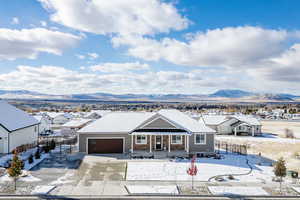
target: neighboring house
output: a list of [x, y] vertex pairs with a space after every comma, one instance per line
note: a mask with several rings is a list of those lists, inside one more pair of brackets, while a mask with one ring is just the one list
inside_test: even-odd
[[43, 133], [47, 133], [46, 132], [51, 130], [50, 127], [50, 122], [47, 117], [46, 117], [43, 115], [34, 115], [33, 117], [40, 123], [38, 129], [39, 134]]
[[291, 114], [287, 113], [286, 113], [282, 116], [286, 119], [291, 120], [300, 120], [300, 113]]
[[21, 110], [3, 101], [0, 101], [0, 153], [9, 153], [13, 151], [17, 147], [26, 144], [32, 144], [38, 142], [38, 126], [39, 122], [32, 116]]
[[78, 119], [74, 119], [66, 123], [61, 126], [61, 134], [65, 136], [68, 136], [76, 134], [76, 131], [80, 129], [89, 124], [92, 120], [93, 119], [82, 119], [76, 118]]
[[46, 113], [51, 122], [51, 124], [64, 124], [69, 121], [72, 117], [73, 116], [67, 113], [57, 112], [48, 112]]
[[216, 131], [218, 135], [219, 134], [230, 135], [230, 134], [239, 135], [249, 135], [256, 136], [261, 135], [261, 123], [255, 118], [251, 116], [241, 115], [235, 115], [231, 116], [225, 115], [203, 115], [200, 121]]
[[93, 110], [89, 112], [84, 115], [84, 118], [89, 119], [99, 119], [108, 113], [112, 111], [106, 110]]
[[214, 153], [214, 130], [202, 124], [183, 113], [177, 110], [161, 110], [158, 112], [112, 112], [106, 115], [83, 128], [78, 131], [79, 143], [79, 151], [89, 153], [112, 153], [145, 152], [163, 151], [170, 152], [203, 153]]

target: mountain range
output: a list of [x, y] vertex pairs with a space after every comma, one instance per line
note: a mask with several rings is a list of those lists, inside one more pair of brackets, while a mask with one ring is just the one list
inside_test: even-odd
[[257, 93], [240, 90], [219, 90], [211, 94], [122, 94], [100, 93], [79, 94], [57, 95], [47, 94], [25, 90], [0, 90], [0, 99], [38, 99], [45, 100], [43, 99], [52, 100], [88, 100], [111, 101], [181, 101], [179, 102], [190, 101], [229, 101], [236, 102], [234, 101], [257, 102], [271, 102], [286, 101], [291, 102], [296, 101], [300, 101], [300, 96], [295, 95], [291, 94], [283, 94], [261, 93]]

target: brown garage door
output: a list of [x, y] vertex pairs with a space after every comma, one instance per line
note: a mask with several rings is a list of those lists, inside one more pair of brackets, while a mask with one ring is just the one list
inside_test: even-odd
[[102, 154], [109, 153], [123, 153], [123, 139], [89, 139], [88, 142], [88, 152], [89, 154], [96, 153]]

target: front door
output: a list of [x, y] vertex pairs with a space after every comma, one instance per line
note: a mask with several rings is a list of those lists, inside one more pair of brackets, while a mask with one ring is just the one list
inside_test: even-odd
[[155, 144], [156, 150], [162, 150], [163, 146], [163, 140], [162, 136], [156, 136]]

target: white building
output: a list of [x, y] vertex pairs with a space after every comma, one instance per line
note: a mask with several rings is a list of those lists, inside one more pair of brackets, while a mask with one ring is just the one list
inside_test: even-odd
[[39, 134], [44, 133], [51, 130], [50, 126], [50, 122], [51, 123], [47, 117], [44, 116], [46, 115], [34, 115], [36, 116], [32, 116], [40, 123], [38, 129]]
[[35, 118], [23, 111], [3, 101], [0, 101], [0, 153], [8, 153], [12, 152], [15, 148], [25, 144], [32, 144], [38, 142], [38, 126], [39, 122]]
[[261, 135], [261, 123], [255, 118], [251, 116], [241, 115], [230, 115], [232, 116], [224, 115], [203, 115], [201, 119], [206, 125], [213, 129], [219, 134], [230, 135], [228, 134], [241, 135], [250, 135], [254, 136]]
[[48, 112], [46, 113], [49, 118], [51, 122], [51, 124], [64, 124], [69, 121], [72, 117], [73, 116], [67, 113], [57, 112]]

